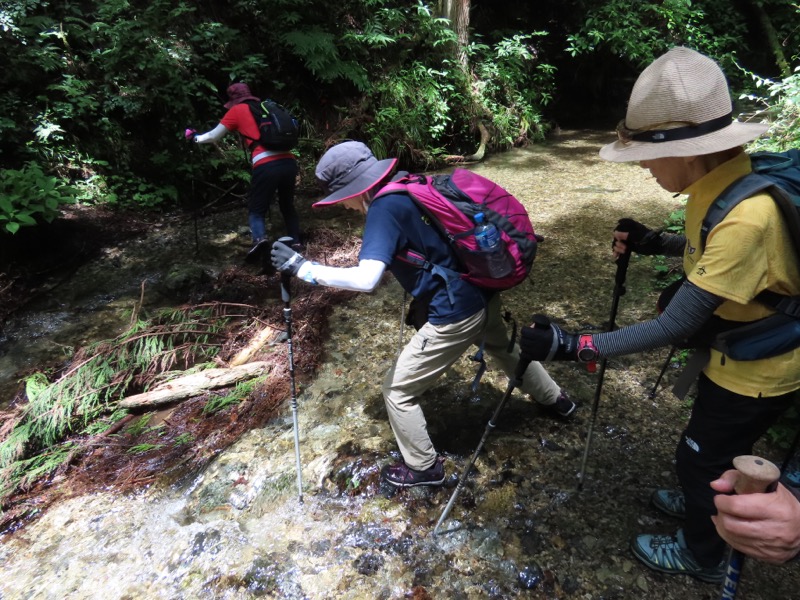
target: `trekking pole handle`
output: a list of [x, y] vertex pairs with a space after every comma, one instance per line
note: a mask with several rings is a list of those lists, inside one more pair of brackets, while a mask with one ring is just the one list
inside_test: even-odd
[[[738, 474], [734, 489], [735, 494], [765, 493], [773, 490], [780, 477], [780, 469], [770, 461], [753, 455], [741, 455], [734, 458], [732, 462]], [[731, 548], [728, 556], [725, 573], [725, 577], [721, 593], [720, 600], [734, 600], [736, 595], [745, 557], [743, 553]]]
[[733, 466], [739, 472], [734, 490], [738, 494], [763, 493], [771, 491], [777, 482], [780, 476], [780, 471], [776, 465], [769, 461], [760, 457], [751, 455], [741, 455], [733, 459]]

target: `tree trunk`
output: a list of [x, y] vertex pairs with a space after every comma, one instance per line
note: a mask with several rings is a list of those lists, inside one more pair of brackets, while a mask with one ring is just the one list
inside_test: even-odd
[[241, 380], [253, 378], [263, 373], [267, 367], [267, 362], [252, 362], [238, 367], [209, 369], [201, 372], [183, 376], [157, 386], [152, 390], [123, 399], [119, 403], [119, 407], [124, 408], [149, 407], [169, 403], [177, 400], [181, 400], [202, 394], [211, 389], [228, 386]]
[[468, 69], [468, 60], [466, 48], [469, 43], [469, 26], [470, 0], [440, 0], [440, 14], [451, 22], [451, 27], [457, 36], [457, 44], [456, 55], [458, 62], [466, 72]]
[[282, 330], [266, 325], [259, 333], [255, 335], [245, 347], [237, 353], [237, 354], [228, 364], [232, 367], [238, 366], [247, 363], [253, 356], [257, 352], [267, 343], [278, 337]]
[[790, 64], [787, 60], [781, 44], [778, 38], [778, 34], [772, 23], [770, 18], [762, 3], [756, 0], [750, 0], [749, 4], [756, 15], [767, 41], [769, 47], [774, 55], [776, 64], [780, 70], [783, 78], [789, 77], [792, 73]]

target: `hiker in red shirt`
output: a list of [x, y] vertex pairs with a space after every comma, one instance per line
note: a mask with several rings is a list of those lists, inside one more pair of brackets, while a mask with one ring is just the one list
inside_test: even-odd
[[228, 110], [214, 129], [201, 134], [191, 129], [186, 129], [186, 138], [193, 138], [196, 143], [210, 143], [220, 141], [230, 130], [240, 134], [244, 146], [248, 149], [252, 166], [251, 181], [248, 202], [248, 217], [253, 246], [248, 255], [248, 263], [262, 260], [265, 267], [269, 265], [268, 239], [266, 231], [265, 217], [277, 192], [278, 205], [283, 217], [288, 236], [292, 237], [296, 246], [300, 243], [299, 217], [294, 206], [294, 191], [298, 168], [293, 152], [268, 150], [258, 144], [259, 134], [258, 126], [250, 108], [249, 101], [260, 102], [259, 98], [253, 95], [248, 85], [244, 83], [234, 83], [227, 88], [228, 102], [223, 105]]

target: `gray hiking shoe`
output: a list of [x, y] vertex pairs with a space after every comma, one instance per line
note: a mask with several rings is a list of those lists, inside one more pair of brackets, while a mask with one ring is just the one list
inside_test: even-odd
[[665, 490], [656, 490], [651, 496], [651, 504], [656, 508], [662, 512], [673, 517], [680, 518], [685, 518], [686, 511], [685, 508], [685, 498], [683, 492], [679, 490]]
[[561, 390], [559, 395], [554, 404], [544, 406], [544, 408], [554, 415], [561, 418], [568, 418], [573, 414], [577, 407], [576, 403], [572, 401], [564, 390]]
[[691, 550], [686, 546], [682, 528], [675, 535], [654, 535], [646, 534], [635, 537], [631, 542], [631, 549], [634, 556], [650, 568], [664, 573], [689, 575], [706, 582], [720, 584], [725, 578], [725, 560], [713, 567], [703, 567], [696, 560]]

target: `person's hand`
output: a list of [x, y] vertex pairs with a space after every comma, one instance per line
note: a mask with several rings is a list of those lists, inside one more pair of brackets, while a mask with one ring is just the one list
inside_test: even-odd
[[726, 495], [733, 492], [739, 472], [735, 470], [728, 470], [718, 479], [711, 483], [711, 488], [720, 493], [713, 498], [718, 514], [711, 517], [720, 536], [735, 549], [757, 559], [773, 563], [783, 563], [795, 557], [800, 551], [800, 500], [780, 483], [774, 492], [737, 495]]
[[198, 134], [196, 130], [195, 129], [187, 128], [186, 130], [185, 128], [184, 136], [187, 141], [194, 141], [196, 137]]
[[632, 251], [642, 255], [654, 255], [662, 253], [662, 243], [659, 231], [654, 231], [646, 226], [630, 218], [620, 219], [613, 232], [612, 251], [616, 258], [624, 254], [628, 251]]
[[566, 332], [543, 315], [534, 315], [532, 324], [522, 328], [520, 340], [520, 358], [524, 361], [570, 361], [591, 362], [597, 358], [597, 351], [591, 340], [591, 335], [574, 334]]
[[274, 242], [271, 251], [271, 260], [272, 264], [277, 270], [290, 275], [296, 275], [300, 268], [307, 260], [300, 254], [295, 251], [289, 246], [279, 240]]

